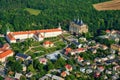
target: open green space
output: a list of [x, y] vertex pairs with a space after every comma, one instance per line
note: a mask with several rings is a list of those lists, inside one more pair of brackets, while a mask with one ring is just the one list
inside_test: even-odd
[[26, 12], [27, 11], [32, 15], [36, 15], [40, 14], [41, 11], [36, 9], [29, 8], [25, 8]]

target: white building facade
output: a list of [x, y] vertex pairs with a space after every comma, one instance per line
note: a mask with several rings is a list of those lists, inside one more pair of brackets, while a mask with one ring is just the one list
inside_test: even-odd
[[12, 32], [8, 31], [10, 32], [7, 32], [6, 38], [9, 43], [16, 43], [18, 39], [19, 40], [23, 40], [29, 38], [33, 38], [37, 40], [37, 41], [41, 41], [45, 39], [43, 38], [56, 37], [61, 34], [62, 34], [62, 30], [60, 26], [58, 27], [60, 28], [50, 29], [40, 30], [26, 31]]

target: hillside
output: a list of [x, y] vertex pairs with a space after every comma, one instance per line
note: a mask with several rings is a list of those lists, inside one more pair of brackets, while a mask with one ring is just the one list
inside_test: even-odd
[[[54, 28], [58, 26], [58, 22], [59, 24], [60, 22], [63, 29], [68, 30], [69, 24], [70, 21], [76, 18], [76, 19], [78, 18], [83, 19], [84, 23], [88, 24], [89, 28], [89, 30], [93, 33], [97, 33], [98, 30], [105, 29], [120, 29], [119, 27], [120, 23], [120, 11], [100, 11], [102, 12], [97, 11], [93, 8], [92, 4], [108, 1], [108, 0], [70, 0], [23, 0], [25, 1], [21, 0], [0, 0], [0, 33], [4, 33], [5, 35], [7, 27], [9, 27], [11, 31], [30, 30], [43, 29], [50, 28]], [[40, 15], [39, 13], [40, 11]]]
[[110, 1], [96, 4], [93, 5], [95, 9], [100, 11], [101, 10], [120, 10], [120, 0], [112, 0], [114, 1]]

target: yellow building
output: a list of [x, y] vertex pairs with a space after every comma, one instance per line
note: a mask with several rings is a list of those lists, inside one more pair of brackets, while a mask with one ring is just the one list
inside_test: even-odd
[[116, 44], [112, 44], [111, 46], [111, 50], [112, 49], [119, 51], [120, 51], [120, 46]]

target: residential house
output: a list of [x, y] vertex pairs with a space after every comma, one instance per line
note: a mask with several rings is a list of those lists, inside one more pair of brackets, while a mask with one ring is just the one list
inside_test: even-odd
[[109, 48], [105, 45], [100, 45], [100, 48], [104, 50], [108, 49]]
[[22, 64], [23, 70], [24, 72], [25, 70], [26, 72], [27, 68], [25, 64]]
[[65, 80], [63, 78], [55, 75], [49, 74], [47, 74], [41, 78], [38, 79], [40, 80]]
[[108, 74], [112, 74], [112, 70], [106, 70], [105, 73]]
[[61, 74], [62, 77], [66, 77], [67, 75], [67, 74], [64, 70]]
[[80, 71], [83, 73], [85, 73], [86, 69], [85, 67], [80, 67]]
[[5, 62], [5, 61], [8, 57], [13, 56], [14, 53], [10, 48], [9, 44], [4, 44], [0, 49], [0, 60], [1, 62]]
[[41, 64], [42, 64], [46, 65], [47, 63], [47, 59], [45, 58], [40, 58], [39, 60]]
[[120, 66], [118, 65], [116, 66], [114, 66], [113, 69], [115, 71], [120, 71]]
[[102, 61], [101, 58], [96, 57], [94, 60], [94, 62], [101, 62]]
[[55, 46], [54, 45], [54, 43], [50, 41], [45, 41], [43, 44], [43, 46], [46, 48]]
[[93, 54], [97, 53], [97, 49], [95, 48], [90, 48], [90, 52], [91, 50]]
[[85, 37], [81, 37], [79, 38], [81, 41], [85, 41], [83, 42], [87, 41]]
[[114, 59], [115, 58], [115, 54], [112, 54], [107, 56], [109, 59]]
[[120, 51], [120, 46], [116, 44], [112, 44], [111, 47], [111, 49], [115, 50]]
[[4, 80], [19, 80], [11, 77], [5, 77]]
[[93, 72], [93, 70], [91, 69], [86, 69], [86, 73], [89, 74]]
[[85, 60], [84, 59], [83, 64], [88, 65], [89, 65], [91, 64], [90, 60]]
[[98, 71], [97, 70], [94, 74], [95, 79], [96, 78], [100, 77], [100, 74], [102, 74]]
[[116, 74], [112, 76], [112, 80], [118, 80], [119, 77], [120, 79], [119, 74]]
[[104, 31], [108, 34], [112, 31], [109, 30]]
[[51, 54], [46, 55], [46, 58], [52, 60], [57, 60], [59, 54], [60, 55], [62, 54], [58, 51], [56, 51]]
[[15, 78], [17, 79], [21, 79], [19, 78], [23, 75], [20, 73], [15, 73]]
[[83, 48], [79, 48], [71, 51], [71, 55], [76, 55], [74, 54], [84, 52], [87, 51]]
[[108, 59], [108, 57], [102, 57], [101, 60], [103, 62], [107, 61]]
[[73, 50], [70, 48], [66, 48], [65, 50], [65, 54], [68, 55], [68, 53], [69, 53]]
[[77, 61], [80, 62], [84, 61], [84, 59], [82, 57], [78, 56]]
[[104, 66], [99, 66], [97, 67], [100, 72], [103, 72], [105, 70]]
[[33, 74], [34, 73], [30, 72], [26, 74], [26, 77], [30, 78], [30, 76], [31, 78]]
[[71, 65], [67, 64], [66, 63], [65, 67], [67, 71], [72, 71], [72, 69], [73, 69]]

